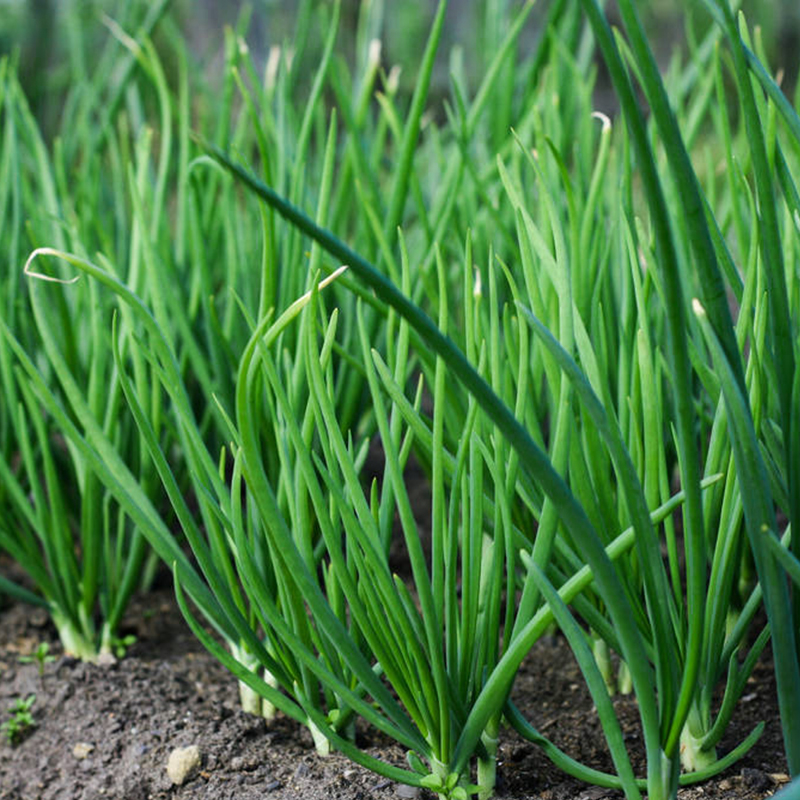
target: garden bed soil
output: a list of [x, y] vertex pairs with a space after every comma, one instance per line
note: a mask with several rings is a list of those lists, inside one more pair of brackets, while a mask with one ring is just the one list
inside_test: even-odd
[[[212, 800], [390, 800], [431, 796], [378, 777], [336, 754], [324, 759], [315, 754], [309, 733], [282, 716], [270, 723], [239, 711], [235, 681], [192, 637], [167, 589], [137, 599], [124, 626], [138, 638], [124, 658], [104, 666], [84, 664], [60, 654], [54, 632], [44, 611], [16, 603], [0, 611], [0, 709], [3, 713], [16, 698], [37, 695], [32, 711], [37, 726], [18, 746], [0, 743], [0, 800], [158, 800], [192, 798]], [[548, 637], [538, 642], [525, 662], [514, 686], [514, 700], [541, 732], [583, 763], [605, 770], [612, 770], [597, 716], [569, 647], [560, 637]], [[744, 759], [714, 780], [679, 791], [681, 800], [715, 799], [754, 800], [771, 796], [786, 780], [771, 664], [766, 660], [756, 669], [719, 752], [730, 750], [762, 720], [767, 723], [763, 737]], [[621, 793], [581, 784], [555, 769], [539, 749], [508, 730], [503, 730], [499, 752], [497, 797], [513, 800], [601, 800], [621, 797]], [[197, 745], [202, 761], [199, 771], [181, 786], [173, 786], [165, 768], [173, 748]], [[359, 731], [359, 744], [373, 755], [405, 765], [403, 750], [371, 731]], [[637, 752], [636, 706], [629, 696], [615, 700], [632, 754]], [[56, 657], [40, 676], [37, 664], [18, 661], [44, 641]]]

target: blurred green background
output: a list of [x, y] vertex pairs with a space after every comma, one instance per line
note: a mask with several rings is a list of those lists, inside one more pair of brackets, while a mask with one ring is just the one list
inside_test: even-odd
[[[152, 3], [147, 0], [0, 0], [0, 53], [18, 54], [23, 84], [35, 114], [46, 131], [56, 123], [60, 110], [56, 98], [79, 60], [79, 72], [91, 71], [110, 33], [103, 20], [106, 15], [133, 34]], [[258, 63], [264, 66], [271, 46], [290, 40], [301, 5], [321, 6], [331, 0], [171, 0], [168, 24], [178, 26], [186, 37], [198, 68], [211, 82], [219, 78], [225, 26], [246, 30], [246, 40]], [[493, 51], [492, 44], [502, 35], [504, 21], [522, 4], [522, 0], [450, 0], [446, 25], [434, 82], [434, 98], [448, 92], [449, 63], [455, 49], [467, 77], [477, 82], [485, 66], [483, 54]], [[360, 7], [366, 2], [383, 6], [381, 30], [371, 32], [382, 42], [382, 63], [387, 70], [396, 63], [405, 66], [399, 80], [410, 86], [437, 0], [343, 0], [339, 52], [352, 53]], [[746, 0], [741, 5], [748, 19], [762, 28], [772, 70], [784, 72], [784, 85], [790, 94], [797, 79], [800, 48], [800, 2], [796, 0]], [[710, 23], [701, 2], [653, 0], [639, 4], [660, 61], [666, 65], [677, 43], [684, 41], [689, 23], [699, 32]], [[532, 48], [542, 33], [542, 22], [550, 0], [539, 0], [520, 40], [523, 52]], [[606, 3], [613, 21], [614, 2]], [[602, 72], [598, 88], [603, 98]], [[309, 36], [320, 36], [320, 30], [312, 30]]]

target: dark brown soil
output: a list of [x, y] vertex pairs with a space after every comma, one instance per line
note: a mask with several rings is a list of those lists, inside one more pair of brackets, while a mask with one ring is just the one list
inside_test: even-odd
[[[35, 693], [35, 729], [16, 747], [0, 742], [0, 800], [164, 800], [168, 798], [207, 798], [211, 800], [323, 800], [385, 800], [415, 796], [413, 792], [359, 768], [337, 754], [325, 759], [315, 755], [309, 734], [281, 717], [272, 724], [238, 711], [236, 683], [193, 638], [177, 612], [170, 593], [161, 590], [140, 600], [134, 607], [127, 627], [139, 637], [124, 659], [107, 666], [86, 665], [62, 656], [44, 612], [17, 603], [0, 611], [0, 709], [3, 713], [14, 699]], [[539, 641], [524, 665], [514, 689], [515, 702], [543, 733], [584, 763], [611, 770], [597, 717], [576, 665], [565, 643], [558, 638]], [[768, 723], [763, 737], [747, 757], [723, 775], [701, 786], [681, 790], [681, 800], [716, 798], [754, 800], [770, 796], [786, 778], [771, 669], [765, 664], [758, 668], [719, 752], [732, 748], [762, 719]], [[557, 771], [539, 749], [507, 730], [501, 733], [497, 796], [511, 800], [598, 800], [621, 797], [620, 793], [581, 784]], [[172, 749], [196, 743], [202, 754], [202, 771], [181, 787], [172, 786], [165, 769]], [[364, 732], [359, 742], [373, 754], [396, 763], [405, 763], [403, 751]], [[19, 656], [31, 653], [42, 640], [50, 643], [57, 660], [47, 664], [41, 678], [36, 665], [19, 663]], [[636, 750], [636, 708], [631, 698], [620, 698], [617, 705], [633, 754]], [[77, 756], [76, 745], [86, 746]]]

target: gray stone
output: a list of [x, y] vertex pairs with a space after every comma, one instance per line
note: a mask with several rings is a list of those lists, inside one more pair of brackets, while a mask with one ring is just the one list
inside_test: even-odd
[[300, 763], [296, 769], [294, 773], [294, 779], [301, 779], [305, 778], [309, 775], [311, 771], [309, 767], [306, 763]]

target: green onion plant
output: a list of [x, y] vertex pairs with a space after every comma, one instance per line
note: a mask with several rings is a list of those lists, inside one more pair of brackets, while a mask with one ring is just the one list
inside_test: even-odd
[[[0, 462], [3, 513], [0, 528], [0, 544], [30, 576], [36, 592], [3, 579], [3, 588], [10, 594], [48, 608], [65, 650], [87, 660], [114, 649], [119, 625], [132, 592], [150, 581], [145, 541], [92, 469], [42, 407], [19, 362], [38, 352], [63, 363], [74, 384], [82, 387], [89, 412], [118, 449], [126, 453], [143, 491], [157, 495], [157, 477], [139, 443], [132, 419], [124, 415], [122, 391], [111, 373], [114, 365], [102, 343], [110, 317], [108, 305], [88, 283], [65, 298], [61, 286], [37, 281], [26, 287], [23, 272], [4, 275], [8, 315], [3, 318], [0, 351], [6, 406]], [[4, 132], [17, 157], [7, 162], [12, 255], [18, 254], [20, 232], [13, 229], [23, 212], [28, 216], [27, 234], [29, 238], [79, 246], [80, 231], [92, 225], [65, 194], [58, 162], [51, 161], [13, 73], [7, 74]], [[140, 385], [156, 426], [160, 415], [160, 398], [147, 387], [145, 366], [140, 362]], [[78, 329], [73, 323], [76, 318], [83, 321]]]
[[[669, 345], [664, 361], [671, 365], [670, 395], [674, 404], [677, 455], [682, 485], [696, 494], [684, 514], [683, 539], [686, 561], [687, 594], [677, 607], [668, 586], [671, 579], [676, 589], [674, 543], [671, 566], [662, 561], [655, 535], [645, 515], [647, 504], [644, 491], [619, 426], [572, 360], [573, 340], [557, 343], [532, 314], [534, 328], [575, 388], [591, 422], [598, 428], [607, 446], [627, 510], [637, 526], [637, 559], [643, 575], [642, 588], [649, 647], [632, 626], [637, 615], [624, 619], [612, 611], [613, 604], [619, 605], [596, 576], [599, 596], [607, 604], [612, 623], [611, 634], [626, 661], [640, 705], [648, 755], [647, 789], [652, 796], [672, 796], [678, 784], [679, 749], [692, 749], [685, 762], [704, 771], [714, 762], [713, 747], [726, 723], [730, 705], [742, 688], [741, 673], [746, 674], [765, 643], [766, 635], [760, 636], [743, 668], [734, 657], [744, 634], [741, 625], [717, 641], [706, 682], [698, 682], [703, 656], [703, 640], [706, 635], [718, 637], [725, 627], [718, 614], [712, 618], [715, 628], [705, 628], [705, 597], [709, 591], [707, 572], [713, 564], [715, 581], [709, 586], [713, 597], [720, 586], [729, 597], [733, 558], [721, 548], [730, 545], [730, 528], [737, 528], [735, 517], [723, 516], [725, 536], [718, 540], [712, 537], [710, 556], [704, 530], [700, 484], [701, 452], [695, 443], [695, 393], [691, 380], [690, 343], [697, 343], [683, 295], [683, 280], [694, 290], [695, 273], [684, 276], [676, 269], [682, 262], [674, 240], [662, 183], [653, 156], [642, 118], [629, 87], [629, 76], [616, 44], [598, 8], [587, 4], [590, 21], [610, 64], [622, 99], [638, 166], [645, 172], [644, 197], [649, 203], [653, 241], [652, 250], [645, 244], [631, 248], [634, 264], [639, 268], [641, 247], [646, 247], [655, 263], [654, 279], [665, 304], [665, 321]], [[217, 150], [214, 155], [290, 221], [316, 236], [337, 258], [344, 261], [385, 300], [408, 317], [433, 350], [447, 354], [450, 364], [495, 420], [503, 420], [504, 432], [517, 448], [524, 468], [538, 468], [536, 475], [548, 494], [558, 499], [557, 507], [579, 546], [579, 551], [599, 573], [608, 567], [596, 545], [597, 537], [583, 511], [563, 484], [551, 483], [550, 463], [539, 460], [541, 451], [514, 421], [510, 412], [475, 374], [473, 369], [437, 329], [354, 253], [324, 231], [317, 229], [265, 186], [247, 175]], [[705, 220], [705, 201], [699, 193], [697, 179], [686, 156], [685, 145], [667, 101], [663, 83], [657, 72], [648, 69], [640, 76], [652, 102], [662, 104], [655, 121], [666, 141], [668, 164], [691, 201], [696, 195], [698, 212], [685, 223], [698, 226], [698, 237], [705, 229], [704, 238], [689, 238], [695, 248], [707, 241], [704, 266], [717, 268], [718, 250], [730, 266], [730, 256], [719, 237], [720, 229]], [[739, 353], [724, 293], [714, 292], [714, 284], [702, 283], [706, 305], [714, 309], [716, 330], [726, 332], [731, 352]], [[731, 672], [725, 707], [713, 727], [701, 708], [709, 703], [710, 689], [726, 662]], [[558, 604], [541, 571], [550, 562], [546, 544], [540, 549], [542, 564], [537, 563], [535, 547], [530, 562], [529, 585], [548, 596], [555, 614]], [[571, 631], [576, 654], [593, 688], [600, 686], [595, 680], [597, 667], [574, 627], [560, 608], [561, 624]], [[554, 259], [541, 244], [547, 241], [525, 217], [524, 208], [518, 207], [522, 225], [527, 223], [528, 247], [545, 263]], [[557, 266], [566, 277], [567, 289], [559, 297], [559, 321], [570, 316], [569, 276], [563, 258]], [[649, 56], [635, 13], [626, 17], [633, 45]], [[593, 370], [597, 360], [584, 332], [582, 350], [577, 346], [584, 369]], [[622, 236], [635, 243], [640, 239], [630, 216]], [[657, 480], [658, 471], [664, 473], [665, 459], [662, 446], [661, 454], [656, 449], [655, 473], [649, 480]], [[639, 353], [648, 356], [646, 342], [638, 331]], [[622, 760], [623, 753], [609, 736], [613, 754]], [[559, 238], [552, 228], [549, 232], [558, 256]], [[735, 446], [732, 462], [737, 476], [741, 480]], [[639, 787], [629, 781], [625, 789], [634, 797]], [[657, 685], [659, 698], [643, 702]], [[647, 661], [653, 660], [656, 673], [651, 677]], [[709, 371], [698, 367], [698, 372], [709, 381]], [[743, 331], [753, 330], [758, 336], [758, 327], [748, 329], [743, 321]], [[722, 286], [722, 276], [718, 270], [716, 284]], [[740, 291], [744, 279], [733, 282]], [[715, 450], [711, 464], [721, 457]], [[486, 687], [496, 688], [491, 677]], [[750, 737], [743, 747], [748, 747], [755, 737]], [[567, 327], [567, 338], [576, 334]], [[722, 549], [714, 558], [716, 544]], [[642, 305], [642, 288], [637, 303]], [[692, 350], [696, 362], [700, 354]], [[780, 590], [780, 580], [772, 588]], [[484, 711], [479, 699], [476, 707]], [[755, 603], [749, 602], [749, 614]], [[562, 326], [560, 338], [566, 337]]]

